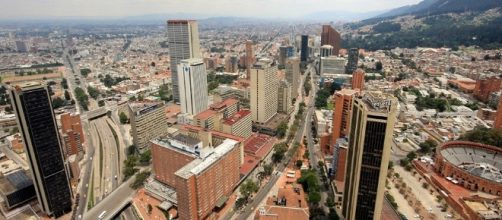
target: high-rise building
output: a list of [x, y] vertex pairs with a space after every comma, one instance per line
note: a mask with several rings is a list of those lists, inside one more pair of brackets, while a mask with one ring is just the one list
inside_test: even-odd
[[62, 138], [65, 144], [65, 158], [79, 153], [83, 153], [83, 143], [85, 139], [81, 123], [80, 115], [76, 114], [64, 113], [66, 114], [62, 114], [60, 119], [61, 123], [62, 134]]
[[298, 96], [298, 90], [300, 78], [300, 59], [297, 57], [291, 57], [286, 60], [285, 67], [285, 77], [288, 82], [291, 86], [291, 94], [292, 98], [297, 98]]
[[353, 103], [350, 129], [349, 140], [349, 150], [347, 158], [344, 193], [342, 211], [345, 219], [350, 220], [368, 219], [379, 220], [381, 216], [384, 197], [385, 185], [389, 161], [394, 124], [396, 116], [397, 101], [392, 95], [388, 94], [373, 92], [368, 92], [361, 96], [354, 98]]
[[279, 80], [278, 91], [278, 112], [285, 113], [289, 113], [292, 109], [292, 100], [291, 91], [292, 89], [290, 84], [285, 80], [281, 80], [280, 82]]
[[493, 127], [497, 129], [502, 129], [502, 98], [499, 98], [499, 102], [496, 115], [495, 118], [494, 125]]
[[16, 51], [21, 53], [25, 53], [28, 52], [27, 46], [25, 41], [15, 41], [16, 47]]
[[225, 63], [225, 71], [228, 72], [233, 73], [237, 73], [238, 71], [238, 58], [236, 54], [232, 54], [232, 55], [226, 58]]
[[332, 56], [333, 52], [333, 46], [329, 45], [323, 45], [322, 47], [321, 45], [320, 52], [320, 56], [323, 57], [327, 57]]
[[251, 69], [253, 65], [254, 61], [253, 47], [253, 43], [251, 40], [247, 40], [245, 45], [246, 51], [246, 61], [245, 59], [246, 71], [247, 75], [246, 75], [249, 80], [250, 77]]
[[341, 48], [341, 37], [339, 33], [330, 25], [323, 25], [322, 27], [321, 40], [321, 45], [331, 45], [333, 48], [333, 55], [338, 55]]
[[177, 71], [178, 71], [177, 65], [179, 64], [181, 60], [193, 58], [201, 58], [200, 49], [199, 36], [198, 29], [198, 25], [196, 21], [192, 20], [167, 20], [168, 41], [170, 58], [170, 65], [172, 80], [173, 100], [180, 103], [179, 88], [178, 82], [179, 83]]
[[357, 69], [358, 65], [359, 52], [358, 48], [352, 48], [349, 50], [348, 57], [348, 62], [346, 68], [346, 72], [347, 74], [351, 74]]
[[289, 57], [293, 57], [294, 55], [294, 47], [292, 46], [281, 46], [279, 49], [279, 60], [278, 60], [280, 65], [285, 65], [286, 61]]
[[196, 58], [192, 58], [194, 59], [181, 60], [178, 66], [178, 80], [180, 96], [181, 110], [182, 113], [187, 113], [191, 115], [195, 115], [207, 109], [208, 105], [207, 79], [207, 75], [205, 67], [202, 59]]
[[302, 35], [301, 38], [301, 62], [306, 62], [308, 58], [310, 53], [309, 42], [309, 36], [307, 35]]
[[215, 147], [204, 145], [202, 140], [194, 137], [183, 134], [177, 134], [170, 137], [162, 137], [152, 140], [153, 169], [155, 174], [155, 178], [163, 183], [175, 188], [176, 191], [179, 219], [184, 220], [195, 219], [193, 220], [204, 219], [212, 212], [215, 207], [221, 207], [232, 193], [240, 179], [241, 151], [240, 142], [232, 139], [226, 139]]
[[16, 86], [11, 90], [11, 101], [17, 117], [17, 121], [22, 135], [26, 154], [27, 155], [34, 184], [40, 206], [45, 213], [51, 216], [59, 217], [72, 210], [72, 203], [71, 199], [72, 195], [66, 170], [60, 138], [56, 121], [51, 103], [51, 100], [47, 86], [36, 83], [29, 83]]
[[250, 105], [252, 114], [252, 118], [255, 123], [265, 123], [274, 116], [277, 112], [278, 83], [277, 70], [277, 65], [273, 64], [272, 60], [266, 59], [262, 59], [255, 63], [251, 70], [251, 74], [250, 76], [251, 80], [250, 89]]
[[350, 123], [349, 123], [352, 106], [352, 101], [353, 97], [357, 94], [357, 91], [348, 89], [343, 89], [334, 93], [334, 100], [335, 108], [333, 112], [333, 118], [332, 123], [333, 121], [332, 132], [333, 137], [332, 139], [332, 143], [336, 143], [339, 138], [347, 137], [349, 133]]
[[143, 103], [132, 103], [128, 105], [131, 128], [131, 133], [133, 138], [133, 142], [136, 147], [141, 151], [147, 149], [150, 143], [150, 140], [155, 138], [166, 134], [168, 127], [164, 103], [160, 102], [147, 103]]
[[475, 86], [474, 91], [474, 96], [479, 100], [483, 102], [488, 102], [490, 98], [490, 94], [497, 92], [501, 90], [501, 87], [502, 79], [501, 79], [497, 77], [489, 77], [491, 78], [478, 79]]
[[364, 70], [360, 69], [358, 69], [353, 73], [352, 78], [352, 89], [362, 91], [364, 88], [365, 77], [365, 73]]
[[344, 58], [340, 57], [331, 56], [329, 57], [321, 57], [320, 66], [320, 72], [321, 76], [323, 76], [327, 74], [343, 74], [345, 71], [345, 67], [346, 61]]

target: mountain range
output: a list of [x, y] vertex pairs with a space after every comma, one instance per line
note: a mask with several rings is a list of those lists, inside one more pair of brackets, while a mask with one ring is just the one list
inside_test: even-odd
[[345, 24], [342, 30], [344, 37], [344, 47], [354, 47], [365, 48], [370, 50], [389, 49], [397, 47], [406, 48], [411, 48], [419, 46], [426, 47], [440, 47], [445, 46], [455, 48], [462, 46], [476, 45], [488, 49], [498, 49], [502, 47], [502, 0], [425, 0], [417, 4], [394, 9], [369, 19]]

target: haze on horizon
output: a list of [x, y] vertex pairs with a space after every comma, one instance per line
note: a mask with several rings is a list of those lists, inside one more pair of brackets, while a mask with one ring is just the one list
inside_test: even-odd
[[2, 13], [0, 13], [0, 20], [44, 18], [77, 17], [89, 17], [110, 18], [134, 16], [138, 16], [152, 14], [174, 14], [178, 13], [189, 14], [196, 14], [206, 16], [233, 16], [250, 17], [273, 18], [298, 18], [311, 13], [329, 11], [368, 12], [391, 9], [406, 5], [415, 4], [422, 0], [215, 0], [211, 1], [203, 0], [0, 0], [0, 4], [2, 7]]

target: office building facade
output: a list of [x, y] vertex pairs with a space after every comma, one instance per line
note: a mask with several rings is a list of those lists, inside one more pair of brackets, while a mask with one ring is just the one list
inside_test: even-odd
[[285, 78], [291, 86], [291, 94], [292, 98], [297, 98], [299, 94], [298, 93], [298, 89], [300, 81], [300, 59], [297, 57], [293, 57], [286, 59], [285, 68]]
[[205, 67], [202, 59], [196, 58], [191, 59], [182, 60], [178, 66], [178, 80], [180, 95], [181, 113], [187, 113], [191, 115], [195, 115], [207, 109], [208, 105], [207, 79], [207, 75]]
[[278, 60], [280, 65], [285, 65], [286, 61], [289, 57], [293, 57], [294, 55], [294, 47], [292, 46], [281, 46], [279, 49], [279, 58]]
[[323, 45], [322, 47], [321, 45], [320, 52], [320, 56], [323, 57], [328, 57], [333, 55], [333, 46], [329, 45]]
[[246, 71], [246, 75], [249, 80], [250, 77], [251, 69], [253, 64], [254, 64], [253, 44], [254, 43], [250, 40], [247, 40], [245, 44], [246, 52], [245, 61]]
[[322, 27], [321, 40], [321, 45], [330, 45], [333, 47], [332, 52], [333, 55], [339, 55], [339, 51], [341, 48], [341, 37], [339, 33], [330, 25], [323, 25]]
[[179, 89], [178, 83], [179, 83], [177, 71], [179, 71], [177, 67], [181, 60], [193, 58], [201, 58], [200, 50], [200, 46], [198, 29], [198, 25], [196, 21], [192, 20], [168, 20], [167, 23], [168, 40], [170, 60], [170, 65], [172, 80], [172, 84], [173, 100], [176, 102], [180, 102]]
[[252, 118], [255, 123], [266, 123], [270, 119], [277, 113], [278, 91], [277, 65], [273, 64], [271, 60], [267, 59], [262, 59], [256, 63], [251, 70], [250, 101], [250, 105], [252, 114]]
[[39, 203], [41, 208], [47, 215], [58, 217], [72, 211], [72, 203], [71, 199], [72, 195], [67, 174], [65, 167], [62, 147], [57, 125], [53, 110], [49, 93], [47, 86], [36, 83], [29, 83], [16, 86], [11, 90], [11, 101], [17, 117], [17, 121], [23, 138], [32, 176]]
[[350, 125], [350, 120], [352, 105], [352, 101], [353, 97], [357, 94], [357, 91], [348, 89], [343, 89], [334, 93], [334, 101], [335, 107], [333, 113], [332, 139], [332, 143], [336, 143], [336, 141], [340, 138], [348, 137]]
[[166, 134], [168, 127], [164, 103], [160, 102], [154, 102], [152, 103], [132, 103], [128, 105], [131, 128], [131, 133], [133, 138], [133, 142], [137, 149], [141, 152], [147, 149], [150, 144], [150, 140], [155, 138]]
[[385, 185], [390, 154], [393, 131], [396, 115], [397, 101], [392, 95], [374, 92], [369, 92], [354, 98], [353, 103], [349, 139], [349, 149], [347, 157], [344, 193], [342, 211], [345, 219], [350, 220], [368, 219], [379, 220], [381, 216], [384, 197]]
[[285, 80], [281, 80], [280, 82], [279, 80], [278, 93], [278, 112], [284, 113], [288, 114], [292, 109], [292, 97], [291, 93], [292, 89], [290, 84]]

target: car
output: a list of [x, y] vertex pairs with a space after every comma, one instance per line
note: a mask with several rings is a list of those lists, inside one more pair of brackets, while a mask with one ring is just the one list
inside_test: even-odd
[[414, 218], [421, 218], [419, 214], [415, 214], [417, 215], [414, 215]]
[[452, 214], [449, 214], [445, 215], [445, 218], [453, 218], [453, 215]]

